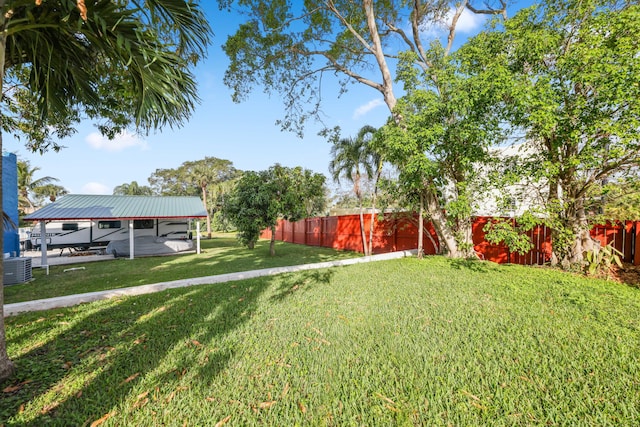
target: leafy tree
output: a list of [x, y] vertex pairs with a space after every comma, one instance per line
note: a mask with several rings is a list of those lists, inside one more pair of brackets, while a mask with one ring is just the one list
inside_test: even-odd
[[[501, 116], [495, 106], [501, 102], [501, 91], [493, 88], [500, 87], [501, 77], [491, 73], [472, 74], [469, 69], [469, 52], [464, 47], [450, 55], [438, 42], [434, 42], [425, 55], [431, 65], [427, 72], [415, 65], [414, 52], [403, 53], [399, 66], [398, 79], [403, 83], [406, 94], [399, 100], [395, 109], [396, 115], [402, 117], [401, 121], [391, 120], [382, 131], [376, 143], [389, 161], [399, 168], [399, 182], [406, 194], [405, 200], [415, 200], [418, 204], [419, 217], [427, 216], [433, 223], [441, 243], [451, 257], [463, 257], [474, 256], [472, 237], [472, 216], [475, 206], [474, 201], [486, 187], [483, 176], [480, 172], [490, 156], [489, 148], [502, 140]], [[423, 223], [419, 220], [419, 241], [422, 241]]]
[[[372, 126], [363, 126], [355, 138], [341, 138], [334, 142], [330, 154], [332, 158], [328, 167], [334, 180], [339, 183], [342, 176], [353, 184], [353, 192], [357, 200], [359, 211], [361, 236], [364, 255], [372, 255], [372, 235], [374, 226], [375, 202], [377, 191], [377, 185], [382, 169], [382, 160], [380, 154], [374, 150], [370, 143], [376, 131]], [[367, 241], [364, 224], [364, 210], [363, 203], [364, 197], [362, 183], [363, 178], [375, 182], [374, 186], [370, 196], [372, 202], [369, 241]]]
[[153, 189], [148, 186], [142, 186], [137, 183], [137, 181], [133, 181], [130, 183], [125, 183], [115, 187], [113, 191], [113, 195], [131, 195], [150, 196], [154, 194]]
[[597, 206], [597, 213], [601, 213], [605, 220], [640, 220], [640, 182], [637, 176], [626, 179], [607, 182], [597, 188], [596, 193], [600, 199], [591, 203]]
[[148, 179], [149, 182], [152, 189], [155, 194], [166, 196], [192, 196], [199, 195], [200, 190], [198, 186], [194, 184], [187, 179], [186, 172], [182, 166], [181, 166], [176, 169], [157, 169]]
[[638, 80], [640, 65], [640, 40], [637, 36], [640, 30], [640, 6], [634, 2], [547, 0], [540, 5], [523, 10], [504, 24], [504, 28], [478, 36], [474, 41], [480, 57], [490, 56], [494, 61], [484, 64], [499, 73], [506, 72], [509, 76], [508, 108], [513, 126], [523, 130], [527, 137], [528, 153], [519, 164], [520, 175], [547, 185], [545, 216], [554, 230], [554, 259], [566, 266], [581, 262], [585, 253], [599, 247], [589, 234], [590, 221], [597, 218], [589, 213], [597, 211], [607, 187], [601, 183], [608, 180], [621, 181], [636, 175], [640, 161], [640, 87]]
[[40, 203], [36, 200], [46, 195], [47, 197], [52, 196], [56, 197], [62, 195], [67, 194], [67, 190], [52, 183], [59, 181], [57, 178], [47, 176], [39, 178], [35, 178], [36, 173], [41, 169], [38, 167], [31, 167], [30, 161], [22, 160], [17, 160], [18, 189], [18, 199], [19, 209], [23, 212], [33, 212], [36, 208], [40, 207]]
[[210, 187], [216, 190], [223, 187], [218, 187], [227, 182], [231, 182], [237, 178], [240, 172], [234, 168], [231, 161], [212, 157], [206, 157], [202, 160], [185, 162], [176, 169], [157, 169], [148, 180], [157, 193], [165, 195], [197, 195], [201, 196], [208, 214], [207, 221], [207, 235], [211, 238], [211, 219], [218, 205], [213, 198], [218, 196], [218, 191], [214, 191], [212, 196], [209, 191]]
[[[287, 114], [279, 123], [285, 129], [294, 130], [301, 134], [304, 123], [310, 118], [320, 119], [322, 89], [321, 84], [324, 76], [337, 75], [343, 93], [349, 84], [354, 82], [371, 88], [381, 94], [391, 113], [395, 109], [397, 100], [392, 69], [399, 53], [408, 49], [414, 53], [415, 65], [425, 70], [429, 69], [431, 60], [426, 56], [424, 27], [435, 22], [443, 22], [451, 11], [451, 17], [446, 26], [448, 33], [446, 50], [450, 51], [453, 45], [457, 22], [465, 10], [480, 14], [505, 14], [506, 0], [495, 1], [497, 7], [488, 6], [476, 7], [472, 0], [453, 2], [443, 0], [413, 1], [381, 1], [365, 0], [357, 2], [351, 0], [290, 2], [280, 1], [266, 2], [258, 0], [237, 2], [230, 0], [218, 0], [219, 6], [229, 8], [236, 3], [247, 16], [234, 35], [229, 36], [223, 48], [231, 60], [225, 75], [225, 82], [233, 91], [233, 100], [238, 101], [245, 99], [254, 85], [261, 84], [268, 93], [279, 93], [284, 99]], [[378, 73], [379, 81], [373, 76], [372, 69]]]
[[282, 218], [293, 221], [321, 212], [324, 208], [325, 176], [299, 167], [289, 168], [276, 164], [267, 170], [258, 172], [251, 171], [245, 172], [226, 201], [223, 210], [226, 216], [238, 229], [240, 242], [253, 250], [262, 230], [269, 228], [272, 232], [270, 247], [270, 255], [275, 256], [275, 230], [278, 219]]
[[[398, 98], [395, 91], [392, 69], [402, 53], [405, 60], [428, 76], [433, 65], [433, 56], [427, 49], [424, 27], [430, 24], [446, 22], [448, 34], [446, 45], [441, 48], [441, 56], [447, 56], [452, 50], [457, 23], [465, 9], [478, 14], [506, 15], [506, 1], [499, 0], [496, 7], [489, 5], [479, 8], [470, 0], [452, 2], [437, 0], [422, 2], [378, 2], [363, 0], [362, 2], [344, 1], [308, 1], [294, 7], [288, 2], [271, 2], [267, 4], [260, 1], [243, 2], [248, 18], [223, 46], [231, 61], [225, 76], [225, 83], [234, 90], [233, 99], [240, 102], [255, 83], [262, 83], [268, 92], [278, 92], [283, 96], [287, 111], [281, 127], [302, 133], [302, 127], [309, 118], [317, 118], [321, 108], [321, 83], [325, 73], [338, 75], [343, 92], [353, 82], [369, 87], [381, 94], [396, 123], [401, 125], [404, 118], [397, 108]], [[439, 222], [440, 237], [446, 238], [450, 254], [454, 256], [465, 253], [458, 250], [451, 226], [432, 197], [428, 201], [432, 211], [432, 219]], [[373, 78], [372, 69], [379, 73], [380, 79]], [[218, 1], [227, 7], [232, 1]], [[463, 186], [456, 191], [468, 191]]]
[[[425, 234], [424, 223], [428, 216], [425, 210], [425, 201], [430, 194], [431, 188], [428, 182], [418, 178], [414, 174], [419, 173], [420, 169], [408, 169], [404, 166], [397, 176], [391, 179], [387, 178], [383, 179], [380, 184], [383, 196], [381, 205], [385, 211], [391, 210], [392, 215], [398, 219], [414, 223], [418, 231], [417, 240], [417, 257], [421, 259], [424, 255], [423, 241]], [[438, 254], [441, 248], [428, 232], [426, 234]], [[414, 213], [417, 206], [417, 218], [414, 219], [413, 211]], [[416, 165], [411, 165], [412, 168]]]
[[62, 196], [69, 193], [64, 187], [58, 185], [52, 184], [47, 184], [34, 189], [33, 193], [34, 193], [36, 200], [37, 205], [42, 205], [46, 202], [43, 200], [47, 199], [51, 202], [55, 202], [58, 196]]
[[[211, 31], [204, 15], [196, 3], [187, 0], [109, 1], [94, 2], [57, 0], [0, 0], [0, 79], [3, 107], [0, 122], [3, 131], [26, 137], [27, 146], [36, 152], [62, 148], [51, 140], [51, 135], [63, 136], [73, 133], [75, 125], [83, 118], [104, 120], [97, 125], [104, 134], [111, 136], [131, 126], [142, 132], [166, 126], [180, 126], [190, 115], [198, 99], [196, 84], [190, 69], [205, 53]], [[6, 353], [3, 316], [0, 311], [0, 379], [10, 376], [13, 366]]]
[[213, 212], [212, 227], [219, 231], [228, 231], [230, 224], [224, 213], [223, 208], [225, 201], [233, 191], [237, 182], [241, 176], [241, 172], [238, 170], [236, 175], [234, 178], [220, 182], [214, 183], [211, 187], [209, 193], [210, 204], [209, 205], [212, 212]]
[[222, 212], [235, 226], [238, 231], [238, 237], [241, 243], [253, 250], [262, 230], [270, 226], [269, 222], [273, 216], [277, 222], [277, 214], [273, 214], [271, 210], [271, 188], [267, 186], [268, 171], [259, 172], [247, 171], [242, 176], [236, 185], [233, 191], [225, 201]]

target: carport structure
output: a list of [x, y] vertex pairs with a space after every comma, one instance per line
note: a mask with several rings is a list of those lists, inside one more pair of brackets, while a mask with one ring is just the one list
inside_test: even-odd
[[[105, 195], [65, 195], [54, 202], [24, 217], [24, 220], [29, 221], [39, 222], [41, 227], [41, 236], [47, 236], [46, 229], [46, 223], [52, 221], [109, 221], [128, 221], [130, 254], [129, 258], [134, 259], [134, 220], [184, 219], [199, 219], [207, 217], [207, 213], [200, 198], [196, 196], [127, 196]], [[47, 238], [41, 240], [42, 258], [41, 267], [48, 266], [47, 255]], [[197, 238], [196, 252], [200, 254], [200, 233], [198, 222], [196, 233]]]

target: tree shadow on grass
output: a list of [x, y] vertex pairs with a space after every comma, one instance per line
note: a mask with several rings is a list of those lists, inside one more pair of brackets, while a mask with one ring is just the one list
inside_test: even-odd
[[319, 284], [330, 284], [335, 272], [329, 269], [327, 270], [320, 270], [300, 272], [280, 276], [280, 283], [276, 289], [274, 295], [270, 297], [272, 301], [280, 302], [296, 292], [304, 292], [310, 290], [312, 286]]
[[[222, 341], [251, 318], [256, 309], [259, 296], [270, 286], [273, 279], [263, 278], [225, 284], [170, 290], [155, 294], [101, 302], [47, 313], [41, 324], [60, 328], [60, 332], [52, 334], [39, 345], [14, 359], [19, 370], [16, 376], [0, 385], [4, 391], [0, 405], [0, 417], [6, 426], [23, 425], [87, 425], [112, 413], [117, 424], [127, 424], [126, 414], [113, 414], [116, 408], [129, 407], [133, 410], [144, 401], [169, 401], [179, 391], [184, 377], [189, 377], [190, 381], [206, 381], [191, 372], [198, 372], [205, 364], [209, 381], [224, 369], [234, 354], [233, 348], [223, 346]], [[39, 316], [33, 313], [26, 316], [8, 319], [8, 329], [22, 323], [38, 322]], [[35, 326], [31, 335], [45, 332]], [[26, 334], [20, 334], [20, 340], [27, 340]]]
[[460, 270], [465, 269], [475, 272], [480, 273], [487, 273], [494, 270], [488, 261], [480, 261], [482, 260], [463, 258], [465, 259], [454, 259], [448, 260], [452, 268]]

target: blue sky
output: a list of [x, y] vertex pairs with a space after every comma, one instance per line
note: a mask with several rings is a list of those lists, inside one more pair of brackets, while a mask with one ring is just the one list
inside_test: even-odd
[[[223, 77], [228, 61], [221, 47], [229, 33], [235, 30], [236, 19], [218, 11], [213, 2], [203, 1], [215, 35], [206, 60], [197, 66], [196, 73], [201, 101], [190, 120], [178, 129], [166, 128], [144, 137], [128, 134], [111, 141], [101, 137], [91, 122], [83, 122], [74, 136], [58, 141], [64, 148], [59, 153], [49, 152], [42, 155], [28, 152], [21, 143], [9, 135], [3, 135], [4, 151], [17, 153], [19, 158], [30, 162], [31, 166], [40, 168], [33, 178], [49, 176], [59, 179], [58, 183], [73, 194], [112, 194], [113, 187], [136, 180], [141, 185], [148, 185], [147, 179], [156, 169], [177, 168], [184, 162], [203, 159], [207, 156], [230, 160], [236, 168], [243, 170], [264, 170], [276, 163], [291, 167], [300, 166], [324, 174], [328, 173], [330, 144], [317, 134], [321, 125], [308, 124], [303, 140], [291, 133], [281, 132], [275, 121], [283, 116], [282, 100], [277, 96], [267, 97], [260, 88], [256, 88], [245, 102], [238, 104], [232, 103], [230, 90], [223, 85]], [[389, 115], [380, 93], [361, 85], [352, 85], [349, 92], [338, 97], [338, 89], [325, 82], [323, 92], [325, 123], [330, 126], [340, 125], [343, 136], [354, 136], [363, 125], [381, 126]], [[484, 19], [466, 12], [458, 27], [459, 40], [481, 29]]]

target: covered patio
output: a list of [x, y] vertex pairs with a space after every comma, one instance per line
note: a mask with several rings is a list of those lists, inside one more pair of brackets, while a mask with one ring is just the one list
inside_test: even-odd
[[[41, 229], [41, 236], [45, 236], [41, 241], [41, 257], [40, 266], [47, 269], [49, 265], [47, 253], [47, 223], [53, 221], [120, 221], [127, 222], [129, 245], [129, 259], [134, 259], [135, 253], [135, 235], [134, 222], [142, 220], [191, 220], [207, 218], [207, 213], [200, 198], [195, 196], [124, 196], [102, 195], [65, 195], [56, 201], [24, 217], [25, 221], [39, 222]], [[199, 222], [196, 222], [196, 253], [200, 254], [200, 235]]]

